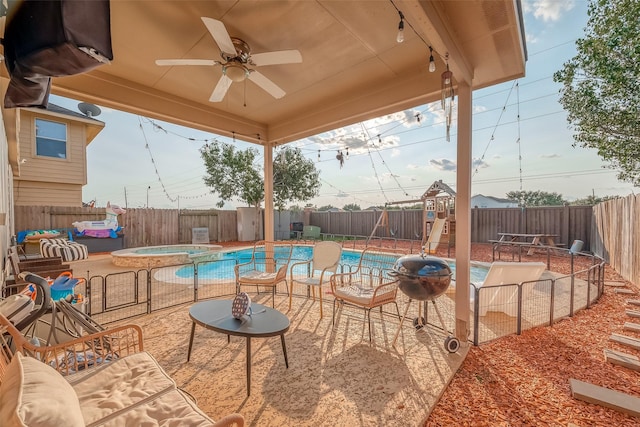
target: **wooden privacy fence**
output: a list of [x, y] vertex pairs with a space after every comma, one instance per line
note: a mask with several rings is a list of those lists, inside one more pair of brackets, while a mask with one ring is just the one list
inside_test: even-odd
[[636, 284], [640, 284], [640, 195], [632, 195], [625, 197], [606, 201], [593, 207], [592, 237], [591, 250], [601, 257], [615, 269], [622, 277]]
[[[130, 208], [125, 214], [118, 216], [118, 224], [124, 228], [124, 241], [125, 247], [133, 247], [192, 243], [192, 228], [208, 227], [210, 241], [224, 242], [237, 240], [236, 212], [221, 210], [191, 210]], [[106, 208], [70, 207], [29, 206], [15, 206], [15, 232], [25, 230], [56, 229], [58, 230], [73, 229], [72, 223], [76, 221], [96, 221], [106, 219]]]
[[[535, 234], [533, 233], [554, 234], [558, 236], [557, 241], [569, 245], [576, 239], [584, 241], [584, 250], [588, 250], [591, 238], [592, 206], [560, 206], [555, 207], [511, 208], [474, 208], [471, 213], [471, 241], [475, 243], [484, 243], [497, 237], [499, 232], [522, 233]], [[383, 210], [375, 211], [328, 212], [310, 212], [310, 225], [319, 226], [323, 234], [370, 236]], [[405, 210], [387, 210], [389, 230], [379, 227], [374, 235], [378, 237], [393, 237], [401, 239], [420, 239], [422, 231], [423, 211], [414, 209]]]

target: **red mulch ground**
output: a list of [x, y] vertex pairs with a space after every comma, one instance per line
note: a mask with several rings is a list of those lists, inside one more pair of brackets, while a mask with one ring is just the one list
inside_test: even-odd
[[[471, 349], [461, 368], [456, 374], [424, 426], [567, 426], [572, 424], [579, 426], [640, 426], [640, 420], [607, 408], [573, 399], [568, 379], [573, 378], [640, 397], [640, 373], [605, 362], [603, 349], [613, 349], [640, 356], [640, 351], [618, 345], [608, 340], [612, 332], [640, 338], [640, 334], [622, 330], [623, 324], [634, 320], [624, 312], [630, 308], [625, 301], [639, 297], [614, 293], [614, 287], [606, 286], [604, 295], [592, 308], [580, 311], [574, 317], [563, 320], [551, 327], [541, 327], [525, 331], [521, 336], [509, 336]], [[491, 260], [490, 246], [474, 245], [472, 258]], [[640, 290], [636, 286], [623, 280], [610, 268], [605, 269], [605, 281], [626, 283], [628, 289]], [[552, 258], [552, 270], [567, 274], [571, 270], [566, 259]], [[537, 255], [525, 259], [534, 260]]]

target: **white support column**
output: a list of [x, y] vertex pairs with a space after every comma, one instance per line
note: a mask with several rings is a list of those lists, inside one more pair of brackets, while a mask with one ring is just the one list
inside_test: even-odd
[[273, 185], [273, 146], [265, 143], [264, 148], [264, 184], [265, 196], [264, 227], [264, 239], [270, 241], [274, 241], [274, 208]]
[[472, 92], [469, 84], [462, 82], [458, 82], [457, 150], [456, 204], [456, 239], [455, 243], [456, 263], [456, 292], [455, 296], [456, 306], [456, 337], [462, 342], [466, 342], [470, 328], [470, 267], [471, 245], [471, 200], [472, 146]]

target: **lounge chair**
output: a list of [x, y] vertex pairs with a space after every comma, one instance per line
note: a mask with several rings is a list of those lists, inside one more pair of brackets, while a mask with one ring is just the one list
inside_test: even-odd
[[339, 243], [331, 241], [322, 241], [314, 244], [312, 259], [292, 264], [290, 270], [289, 310], [291, 308], [294, 283], [299, 283], [307, 286], [307, 292], [311, 287], [315, 300], [315, 288], [318, 288], [320, 311], [320, 318], [323, 318], [322, 299], [323, 290], [322, 288], [323, 284], [328, 283], [331, 274], [336, 272], [341, 257], [342, 247]]
[[66, 262], [80, 260], [88, 258], [88, 249], [86, 245], [64, 239], [40, 239], [40, 251], [43, 257], [51, 257], [55, 256], [60, 257]]
[[[493, 262], [484, 280], [479, 283], [475, 283], [475, 287], [486, 288], [479, 290], [478, 314], [484, 317], [489, 311], [496, 312], [502, 312], [510, 316], [517, 316], [518, 306], [518, 289], [522, 283], [538, 281], [546, 268], [546, 264], [542, 262]], [[532, 290], [532, 286], [522, 286], [522, 299], [526, 299]], [[470, 286], [471, 309], [474, 310], [474, 286]], [[454, 294], [455, 287], [450, 287], [447, 293], [450, 297]]]

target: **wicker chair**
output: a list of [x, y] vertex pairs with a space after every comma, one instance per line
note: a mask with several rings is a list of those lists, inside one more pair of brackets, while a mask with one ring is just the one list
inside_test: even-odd
[[335, 325], [336, 305], [340, 303], [340, 309], [346, 304], [359, 307], [365, 310], [365, 316], [368, 322], [369, 334], [369, 341], [372, 337], [370, 313], [371, 309], [379, 307], [382, 314], [382, 305], [394, 303], [399, 320], [401, 316], [396, 302], [397, 288], [397, 279], [389, 274], [400, 254], [378, 252], [375, 248], [369, 248], [363, 251], [357, 268], [351, 272], [342, 273], [331, 276], [330, 280], [332, 292], [335, 298], [333, 305], [333, 321]]
[[331, 274], [336, 272], [341, 257], [342, 247], [339, 243], [331, 241], [322, 241], [314, 244], [312, 258], [308, 260], [292, 264], [290, 270], [290, 276], [289, 309], [291, 309], [294, 283], [304, 284], [307, 288], [307, 292], [312, 288], [314, 300], [315, 300], [315, 288], [317, 287], [319, 291], [320, 319], [323, 317], [322, 300], [322, 288], [323, 284], [328, 283]]
[[259, 293], [259, 286], [272, 288], [272, 306], [275, 307], [275, 295], [277, 284], [282, 282], [286, 283], [288, 266], [291, 258], [293, 248], [292, 244], [268, 241], [259, 241], [255, 243], [250, 261], [236, 265], [234, 269], [236, 280], [236, 290], [239, 294], [241, 286], [250, 285], [256, 286]]

